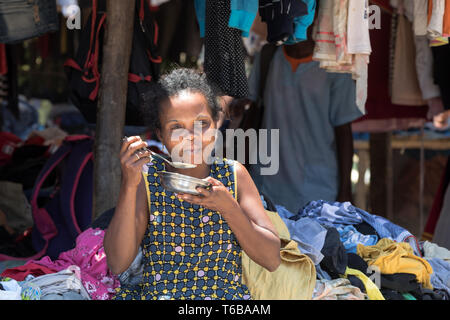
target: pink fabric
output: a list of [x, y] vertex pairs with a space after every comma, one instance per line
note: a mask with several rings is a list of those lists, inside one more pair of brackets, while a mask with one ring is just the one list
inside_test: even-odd
[[113, 275], [107, 266], [106, 257], [103, 246], [104, 231], [100, 229], [92, 229], [90, 228], [79, 235], [76, 240], [76, 245], [74, 249], [64, 252], [59, 255], [58, 260], [53, 261], [47, 256], [37, 261], [30, 261], [27, 263], [35, 263], [59, 271], [64, 270], [73, 265], [78, 266], [80, 270], [81, 281], [93, 300], [109, 300], [115, 295], [115, 288], [119, 287], [120, 283], [117, 276]]

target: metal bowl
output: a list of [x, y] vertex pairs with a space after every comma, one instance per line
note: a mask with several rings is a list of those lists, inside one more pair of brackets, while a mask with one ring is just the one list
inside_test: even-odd
[[183, 193], [195, 195], [201, 195], [196, 189], [198, 187], [202, 187], [208, 189], [211, 185], [211, 183], [204, 180], [176, 173], [164, 171], [159, 171], [158, 174], [160, 178], [162, 184], [165, 189], [177, 193]]

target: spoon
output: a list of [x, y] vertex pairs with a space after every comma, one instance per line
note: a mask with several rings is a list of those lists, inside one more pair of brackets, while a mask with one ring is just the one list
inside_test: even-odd
[[145, 149], [150, 152], [152, 156], [155, 156], [161, 159], [166, 162], [170, 165], [175, 168], [182, 169], [191, 169], [197, 167], [197, 165], [193, 164], [178, 162], [174, 162], [170, 161], [162, 156], [158, 154], [147, 148]]
[[[154, 152], [148, 148], [143, 148], [148, 151], [149, 151], [152, 157], [156, 156], [157, 157], [161, 159], [170, 165], [175, 168], [182, 169], [190, 169], [195, 168], [198, 166], [194, 164], [193, 164], [178, 162], [174, 162], [170, 161], [164, 157]], [[126, 136], [121, 140], [125, 141], [127, 138]], [[143, 149], [139, 150], [142, 151]]]

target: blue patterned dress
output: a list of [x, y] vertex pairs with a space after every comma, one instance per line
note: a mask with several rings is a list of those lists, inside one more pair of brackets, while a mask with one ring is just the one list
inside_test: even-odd
[[[162, 187], [157, 171], [165, 171], [165, 163], [156, 158], [148, 167], [148, 172], [144, 174], [148, 196], [150, 217], [145, 236], [141, 245], [143, 249], [143, 282], [136, 287], [130, 288], [123, 287], [118, 289], [114, 299], [119, 300], [196, 299], [207, 300], [222, 299], [226, 300], [243, 299], [250, 299], [249, 289], [242, 283], [241, 250], [236, 238], [226, 222], [219, 213], [178, 199], [172, 192], [166, 190]], [[221, 162], [216, 159], [212, 165], [210, 175], [223, 183], [235, 198], [236, 188], [235, 162], [225, 159]]]

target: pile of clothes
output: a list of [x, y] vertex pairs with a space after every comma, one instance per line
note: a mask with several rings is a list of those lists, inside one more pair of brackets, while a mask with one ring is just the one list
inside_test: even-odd
[[[348, 203], [317, 201], [310, 202], [297, 214], [293, 214], [281, 206], [272, 204], [269, 199], [262, 197], [262, 201], [268, 213], [277, 215], [287, 229], [285, 233], [298, 248], [299, 252], [311, 262], [311, 268], [300, 268], [305, 274], [299, 278], [306, 283], [285, 282], [291, 287], [310, 287], [312, 294], [301, 299], [324, 300], [450, 300], [450, 251], [431, 242], [418, 240], [408, 231], [382, 217], [370, 214]], [[0, 300], [12, 299], [21, 300], [110, 300], [121, 285], [136, 285], [142, 281], [143, 268], [141, 250], [127, 270], [118, 276], [112, 274], [107, 266], [103, 243], [105, 231], [115, 210], [110, 210], [101, 216], [86, 230], [78, 236], [74, 248], [61, 253], [55, 261], [47, 256], [35, 261], [25, 261], [3, 271], [0, 263]]]
[[[118, 277], [111, 274], [106, 262], [106, 257], [103, 246], [104, 230], [89, 228], [77, 237], [75, 248], [61, 253], [57, 259], [53, 261], [47, 256], [35, 261], [31, 260], [20, 266], [4, 270], [0, 276], [0, 281], [4, 289], [0, 293], [0, 299], [35, 300], [110, 300], [116, 289], [120, 285]], [[11, 294], [12, 290], [17, 294]]]
[[275, 205], [275, 208], [288, 228], [292, 238], [296, 241], [301, 252], [309, 256], [316, 266], [317, 280], [312, 299], [363, 300], [450, 300], [450, 250], [427, 241], [420, 242], [410, 232], [380, 216], [373, 215], [352, 205], [348, 202], [344, 203], [320, 201], [312, 201], [297, 214], [293, 214], [281, 206]]

